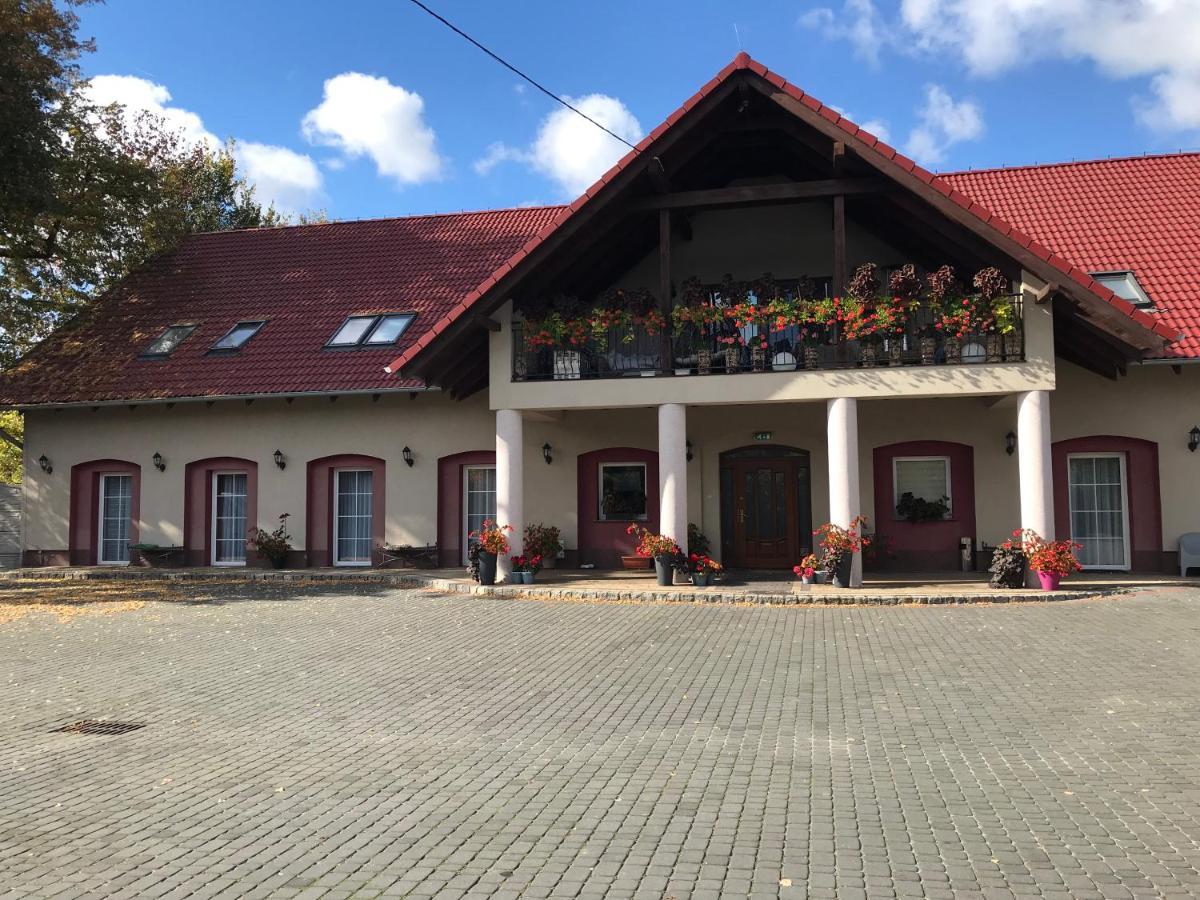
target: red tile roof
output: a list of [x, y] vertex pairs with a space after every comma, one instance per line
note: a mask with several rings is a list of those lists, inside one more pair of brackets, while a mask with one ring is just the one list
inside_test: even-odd
[[[1115, 295], [1112, 291], [1092, 279], [1088, 273], [1047, 248], [955, 188], [948, 182], [918, 165], [851, 121], [741, 51], [728, 65], [654, 129], [550, 223], [518, 250], [486, 281], [480, 285], [450, 311], [445, 320], [446, 326], [458, 319], [489, 291], [502, 276], [518, 265], [559, 227], [586, 206], [617, 176], [701, 101], [740, 71], [750, 71], [827, 120], [848, 139], [864, 142], [866, 153], [874, 153], [882, 164], [913, 178], [952, 201], [1006, 237], [1037, 256], [1103, 302], [1109, 304], [1142, 326], [1172, 341], [1179, 334]], [[440, 328], [425, 333], [392, 361], [387, 369], [398, 374], [446, 329]]]
[[1184, 337], [1167, 348], [1168, 357], [1200, 357], [1200, 152], [949, 173], [941, 177], [956, 188], [973, 197], [1062, 256], [1090, 272], [1131, 270], [1156, 305], [1158, 318]]
[[[418, 315], [399, 343], [401, 350], [430, 328], [558, 212], [556, 206], [200, 234], [186, 239], [179, 249], [126, 279], [83, 321], [48, 338], [0, 381], [0, 401], [21, 404], [101, 402], [110, 400], [197, 397], [279, 393], [372, 391], [421, 386], [420, 382], [399, 380], [383, 371], [397, 348], [326, 350], [322, 347], [347, 315], [364, 312], [411, 311]], [[137, 358], [168, 324], [192, 321], [200, 326], [167, 360]], [[237, 320], [268, 320], [239, 354], [213, 355], [206, 352]]]

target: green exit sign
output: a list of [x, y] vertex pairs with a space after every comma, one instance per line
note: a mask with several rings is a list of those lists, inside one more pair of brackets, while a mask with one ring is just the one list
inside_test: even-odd
[[753, 433], [753, 439], [756, 441], [770, 441], [774, 434], [770, 431], [758, 431]]

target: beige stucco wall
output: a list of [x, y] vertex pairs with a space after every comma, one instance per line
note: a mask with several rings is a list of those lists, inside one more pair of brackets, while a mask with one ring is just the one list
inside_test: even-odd
[[[482, 394], [460, 403], [436, 394], [366, 399], [267, 401], [139, 407], [28, 413], [26, 424], [26, 549], [67, 548], [70, 469], [74, 463], [114, 456], [142, 465], [141, 540], [163, 544], [181, 544], [185, 462], [210, 456], [242, 456], [259, 461], [260, 523], [270, 527], [280, 512], [289, 511], [297, 547], [304, 542], [305, 462], [334, 453], [364, 453], [387, 460], [387, 541], [422, 545], [436, 540], [437, 458], [451, 453], [494, 448], [494, 418]], [[1180, 533], [1200, 529], [1200, 456], [1186, 450], [1187, 430], [1200, 422], [1200, 366], [1184, 366], [1179, 374], [1164, 366], [1131, 367], [1128, 377], [1115, 383], [1061, 362], [1051, 410], [1054, 440], [1110, 433], [1158, 442], [1162, 490], [1164, 549], [1174, 549]], [[864, 512], [873, 513], [872, 448], [907, 440], [950, 440], [974, 446], [977, 537], [995, 543], [1018, 522], [1017, 458], [1004, 453], [1004, 436], [1016, 426], [1013, 396], [977, 397], [866, 400], [859, 405], [860, 471]], [[577, 546], [577, 456], [586, 451], [622, 446], [657, 450], [656, 409], [646, 405], [612, 410], [575, 410], [527, 413], [525, 432], [525, 519], [559, 525], [569, 548]], [[814, 523], [829, 517], [824, 402], [689, 406], [687, 430], [696, 457], [689, 467], [689, 521], [700, 523], [716, 545], [719, 534], [718, 457], [722, 451], [753, 443], [754, 431], [773, 431], [773, 441], [810, 451]], [[279, 472], [270, 459], [277, 446], [289, 457], [287, 469]], [[412, 470], [403, 464], [399, 452], [407, 443], [417, 456]], [[150, 460], [156, 449], [167, 459], [166, 473], [156, 472]], [[54, 473], [45, 475], [35, 461], [43, 453], [54, 461]], [[552, 446], [553, 464], [543, 462], [542, 443]], [[750, 382], [771, 376], [749, 375], [729, 379]]]

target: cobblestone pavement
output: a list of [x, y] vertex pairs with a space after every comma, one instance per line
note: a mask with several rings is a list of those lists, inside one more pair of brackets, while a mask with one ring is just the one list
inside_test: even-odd
[[[1200, 594], [1186, 588], [1095, 601], [980, 607], [823, 609], [563, 603], [456, 597], [344, 585], [263, 591], [245, 585], [223, 602], [200, 605], [152, 602], [139, 609], [63, 622], [40, 612], [0, 626], [0, 895], [23, 897], [783, 897], [1120, 897], [1200, 894]], [[100, 717], [146, 725], [121, 737], [50, 733], [63, 724]]]

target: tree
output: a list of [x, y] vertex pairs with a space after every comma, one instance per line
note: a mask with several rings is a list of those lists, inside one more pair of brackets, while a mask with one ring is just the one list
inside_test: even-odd
[[[21, 448], [8, 439], [0, 439], [0, 484], [18, 484], [23, 480], [23, 456]], [[0, 411], [0, 429], [7, 437], [19, 442], [23, 440], [23, 416], [15, 410]]]
[[0, 81], [0, 123], [25, 124], [44, 135], [32, 144], [9, 140], [10, 128], [0, 137], [0, 178], [10, 165], [27, 172], [36, 190], [13, 190], [0, 199], [0, 368], [10, 365], [61, 322], [152, 257], [175, 247], [186, 235], [202, 231], [279, 225], [285, 221], [270, 205], [264, 208], [236, 169], [231, 144], [217, 150], [188, 142], [148, 113], [132, 119], [118, 106], [98, 108], [86, 102], [73, 61], [92, 44], [76, 39], [77, 18], [70, 9], [85, 0], [67, 0], [61, 9], [49, 0], [0, 0], [0, 53], [16, 55], [0, 63], [0, 79], [12, 73], [18, 76], [15, 89]]

